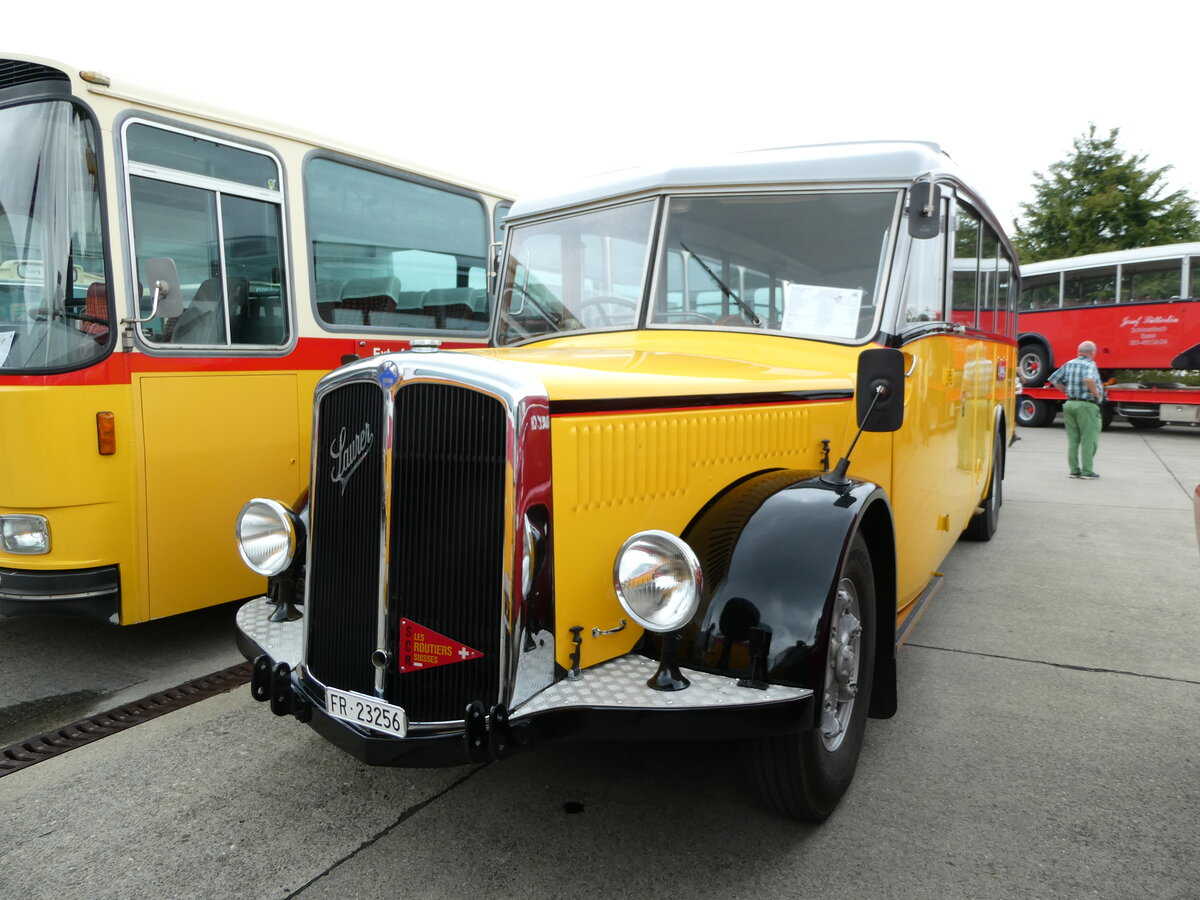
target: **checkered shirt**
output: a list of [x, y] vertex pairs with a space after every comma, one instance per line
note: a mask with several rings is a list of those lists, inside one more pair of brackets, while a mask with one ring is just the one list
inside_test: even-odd
[[1069, 399], [1082, 400], [1094, 400], [1086, 383], [1087, 378], [1093, 379], [1100, 392], [1100, 399], [1103, 399], [1104, 393], [1098, 368], [1092, 360], [1082, 355], [1065, 363], [1049, 377], [1048, 382], [1062, 386]]

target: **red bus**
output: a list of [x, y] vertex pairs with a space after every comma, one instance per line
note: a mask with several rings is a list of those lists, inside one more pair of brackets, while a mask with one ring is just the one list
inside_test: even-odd
[[[1105, 380], [1122, 370], [1200, 370], [1200, 290], [1200, 242], [1109, 252], [1023, 265], [1019, 317], [1018, 370], [1024, 390], [1018, 406], [1018, 422], [1028, 426], [1049, 424], [1065, 397], [1043, 384], [1056, 367], [1075, 356], [1079, 341], [1092, 339], [1097, 345], [1096, 362]], [[1135, 427], [1156, 428], [1168, 422], [1200, 424], [1200, 390], [1167, 381], [1161, 383], [1129, 382], [1109, 384], [1104, 412], [1106, 425], [1115, 413], [1123, 416]]]

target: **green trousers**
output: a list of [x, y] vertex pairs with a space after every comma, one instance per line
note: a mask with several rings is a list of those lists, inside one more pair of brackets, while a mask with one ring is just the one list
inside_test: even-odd
[[1067, 400], [1063, 405], [1063, 414], [1068, 444], [1068, 465], [1072, 474], [1093, 474], [1093, 462], [1101, 430], [1101, 414], [1099, 405], [1087, 401], [1075, 400]]

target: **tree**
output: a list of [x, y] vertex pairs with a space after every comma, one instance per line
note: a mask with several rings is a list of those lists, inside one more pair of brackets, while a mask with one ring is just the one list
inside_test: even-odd
[[1200, 223], [1197, 219], [1197, 203], [1182, 189], [1161, 197], [1166, 188], [1162, 178], [1171, 166], [1150, 170], [1143, 169], [1147, 156], [1127, 155], [1117, 147], [1118, 128], [1111, 129], [1107, 138], [1097, 137], [1094, 123], [1086, 134], [1073, 140], [1074, 154], [1050, 166], [1047, 174], [1035, 173], [1036, 202], [1021, 204], [1025, 222], [1017, 221], [1015, 243], [1022, 262], [1071, 257], [1096, 252], [1152, 246], [1200, 239]]

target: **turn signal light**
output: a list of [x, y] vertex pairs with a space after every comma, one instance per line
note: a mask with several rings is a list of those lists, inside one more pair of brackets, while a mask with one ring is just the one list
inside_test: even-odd
[[96, 416], [98, 451], [100, 455], [112, 455], [116, 453], [115, 418], [113, 412], [98, 412]]

